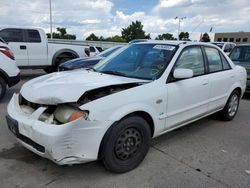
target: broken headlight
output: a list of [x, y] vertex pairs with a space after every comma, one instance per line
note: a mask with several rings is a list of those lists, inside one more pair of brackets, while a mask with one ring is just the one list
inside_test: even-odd
[[88, 111], [83, 111], [75, 107], [68, 105], [61, 105], [57, 107], [54, 113], [55, 119], [62, 123], [66, 123], [74, 121], [80, 118], [86, 119], [87, 121], [89, 115]]

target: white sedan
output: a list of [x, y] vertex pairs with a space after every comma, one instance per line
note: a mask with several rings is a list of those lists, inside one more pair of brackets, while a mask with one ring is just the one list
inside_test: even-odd
[[97, 160], [102, 160], [106, 168], [114, 172], [125, 172], [133, 169], [141, 163], [148, 151], [151, 139], [167, 132], [214, 113], [219, 113], [224, 120], [232, 120], [237, 112], [240, 100], [246, 88], [246, 71], [243, 67], [234, 65], [230, 59], [217, 47], [211, 44], [175, 41], [149, 41], [132, 44], [118, 51], [98, 64], [92, 69], [55, 73], [36, 78], [24, 84], [19, 94], [15, 94], [8, 105], [8, 113], [7, 120], [9, 128], [15, 135], [20, 143], [30, 150], [41, 156], [49, 159], [60, 165], [82, 163]]

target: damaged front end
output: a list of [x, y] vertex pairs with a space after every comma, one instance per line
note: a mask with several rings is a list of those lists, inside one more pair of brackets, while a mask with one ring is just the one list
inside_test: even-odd
[[27, 100], [20, 94], [19, 97], [19, 104], [22, 111], [28, 115], [32, 115], [35, 111], [42, 107], [43, 111], [38, 118], [38, 120], [46, 123], [55, 125], [59, 125], [71, 122], [76, 120], [80, 118], [82, 118], [86, 120], [89, 120], [89, 111], [80, 109], [80, 106], [103, 97], [123, 91], [137, 86], [141, 85], [141, 83], [130, 83], [128, 84], [124, 84], [108, 86], [95, 89], [86, 92], [81, 96], [77, 102], [73, 103], [65, 103], [54, 105], [39, 104], [31, 102]]
[[75, 121], [76, 119], [83, 118], [87, 120], [89, 112], [80, 110], [78, 105], [76, 103], [72, 103], [55, 105], [44, 105], [33, 103], [25, 99], [23, 96], [19, 95], [19, 104], [21, 109], [24, 113], [28, 115], [32, 115], [35, 111], [41, 108], [43, 111], [38, 118], [38, 120], [46, 123], [51, 124], [58, 125], [68, 123], [72, 121]]
[[[19, 94], [14, 94], [7, 107], [8, 115], [7, 119], [9, 128], [12, 127], [10, 130], [13, 132], [17, 139], [24, 147], [43, 157], [47, 158], [60, 165], [69, 164], [73, 164], [89, 162], [97, 159], [98, 152], [101, 141], [102, 138], [109, 126], [115, 122], [109, 121], [90, 121], [88, 118], [88, 112], [80, 110], [78, 107], [72, 104], [44, 105], [33, 103], [27, 100]], [[9, 122], [17, 122], [14, 124], [9, 124]]]
[[82, 105], [86, 104], [87, 103], [103, 97], [120, 92], [128, 89], [142, 85], [144, 83], [127, 83], [129, 84], [124, 84], [114, 85], [103, 87], [91, 90], [86, 92], [81, 96], [77, 102], [77, 104]]

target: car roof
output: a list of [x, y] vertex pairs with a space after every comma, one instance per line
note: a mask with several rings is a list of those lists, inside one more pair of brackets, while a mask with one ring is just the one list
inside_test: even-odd
[[246, 44], [237, 44], [237, 46], [250, 46], [250, 43]]
[[216, 45], [206, 42], [201, 42], [185, 41], [169, 40], [149, 40], [147, 41], [135, 43], [133, 44], [161, 44], [176, 45], [198, 45], [209, 46], [213, 47]]
[[39, 30], [43, 30], [43, 29], [38, 27], [34, 27], [20, 26], [0, 26], [0, 30], [7, 29], [32, 29]]

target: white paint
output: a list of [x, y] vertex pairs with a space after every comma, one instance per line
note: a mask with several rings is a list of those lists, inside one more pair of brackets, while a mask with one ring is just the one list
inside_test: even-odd
[[[179, 41], [173, 42], [163, 42], [149, 41], [144, 43], [162, 44], [171, 45], [179, 45], [178, 49], [165, 71], [159, 79], [154, 81], [148, 81], [98, 73], [90, 71], [90, 72], [83, 70], [51, 74], [37, 78], [28, 82], [22, 87], [21, 92], [25, 99], [36, 103], [49, 104], [56, 104], [72, 102], [76, 102], [82, 94], [87, 91], [105, 86], [129, 83], [143, 82], [144, 84], [103, 97], [87, 103], [79, 107], [81, 110], [85, 110], [89, 112], [88, 120], [79, 119], [72, 122], [60, 125], [54, 125], [39, 121], [38, 116], [45, 109], [38, 108], [33, 115], [25, 114], [20, 108], [17, 94], [15, 94], [8, 105], [8, 114], [13, 118], [18, 121], [20, 133], [46, 148], [45, 154], [40, 152], [19, 140], [24, 146], [41, 156], [45, 157], [59, 164], [66, 164], [81, 163], [96, 160], [98, 153], [101, 141], [107, 130], [114, 122], [118, 121], [125, 116], [136, 111], [142, 111], [147, 113], [152, 117], [155, 128], [154, 137], [158, 136], [164, 133], [211, 114], [222, 109], [233, 89], [239, 86], [244, 94], [246, 86], [246, 72], [244, 68], [234, 65], [229, 58], [226, 57], [232, 69], [228, 71], [224, 71], [212, 74], [207, 74], [182, 80], [178, 80], [170, 83], [165, 83], [170, 73], [172, 75], [172, 69], [183, 48], [194, 45], [207, 45], [213, 48], [213, 44], [195, 43], [190, 42], [184, 43]], [[234, 79], [229, 79], [230, 75], [234, 75]], [[222, 52], [219, 48], [214, 47]]]

